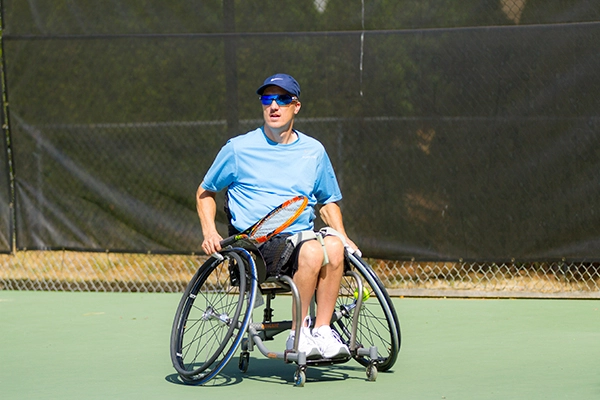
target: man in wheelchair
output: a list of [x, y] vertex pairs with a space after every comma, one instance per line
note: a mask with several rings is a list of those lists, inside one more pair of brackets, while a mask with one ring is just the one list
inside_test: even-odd
[[[344, 245], [356, 250], [355, 244], [346, 236], [341, 211], [337, 203], [342, 196], [331, 162], [322, 144], [315, 139], [293, 128], [295, 117], [301, 109], [299, 83], [287, 74], [276, 74], [266, 79], [257, 91], [262, 105], [264, 125], [254, 130], [231, 139], [222, 147], [205, 176], [197, 191], [197, 208], [204, 238], [202, 248], [208, 255], [220, 250], [222, 237], [216, 230], [216, 192], [226, 189], [226, 207], [230, 220], [230, 234], [243, 231], [284, 201], [294, 196], [303, 195], [309, 199], [309, 205], [291, 225], [259, 247], [270, 275], [284, 274], [292, 277], [300, 295], [302, 315], [293, 315], [293, 328], [298, 317], [303, 321], [301, 332], [291, 331], [286, 344], [288, 350], [293, 348], [295, 335], [300, 334], [298, 351], [306, 353], [307, 359], [350, 357], [349, 349], [329, 327], [344, 270]], [[304, 234], [314, 230], [315, 208], [320, 205], [319, 213], [323, 221], [335, 234]], [[313, 326], [308, 316], [309, 304], [316, 293], [317, 312]]]

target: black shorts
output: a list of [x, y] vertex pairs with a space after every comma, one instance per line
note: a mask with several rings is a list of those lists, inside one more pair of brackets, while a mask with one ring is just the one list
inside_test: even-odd
[[298, 243], [297, 247], [285, 240], [291, 235], [283, 233], [273, 237], [258, 248], [265, 262], [267, 272], [267, 276], [276, 276], [285, 275], [293, 277], [298, 267], [298, 256], [301, 245], [305, 242]]

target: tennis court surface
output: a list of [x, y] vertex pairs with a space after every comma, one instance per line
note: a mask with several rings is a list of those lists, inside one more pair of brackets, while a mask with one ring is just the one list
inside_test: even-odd
[[[0, 291], [0, 395], [2, 399], [213, 399], [281, 397], [288, 399], [487, 399], [600, 399], [600, 300], [526, 300], [393, 298], [402, 327], [402, 350], [392, 372], [380, 373], [376, 382], [367, 382], [364, 368], [354, 361], [342, 365], [308, 369], [306, 387], [298, 388], [291, 384], [295, 365], [288, 365], [279, 360], [267, 360], [257, 351], [252, 352], [248, 374], [239, 373], [235, 357], [225, 370], [225, 374], [212, 385], [201, 387], [181, 385], [170, 363], [169, 340], [172, 319], [181, 294], [33, 292]], [[288, 312], [287, 297], [276, 299], [275, 310], [280, 315]], [[270, 347], [284, 346], [282, 341], [269, 342]]]

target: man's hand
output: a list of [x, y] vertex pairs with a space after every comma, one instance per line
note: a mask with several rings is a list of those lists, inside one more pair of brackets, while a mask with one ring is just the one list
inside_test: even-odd
[[221, 250], [220, 242], [222, 238], [217, 231], [215, 222], [216, 208], [216, 203], [215, 199], [216, 193], [204, 190], [201, 185], [198, 189], [196, 198], [197, 200], [197, 210], [200, 220], [204, 239], [202, 245], [202, 247], [206, 254], [209, 255]]
[[346, 241], [345, 245], [348, 249], [351, 254], [353, 254], [358, 251], [359, 252], [359, 256], [362, 254], [358, 248], [358, 246], [350, 239], [346, 236]]
[[206, 254], [208, 255], [212, 254], [221, 250], [221, 246], [220, 243], [223, 239], [216, 230], [215, 232], [209, 234], [205, 236], [202, 245], [202, 247]]

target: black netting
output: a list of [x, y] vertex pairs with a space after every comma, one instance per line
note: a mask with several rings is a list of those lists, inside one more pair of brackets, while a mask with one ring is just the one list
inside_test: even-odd
[[[5, 33], [12, 35], [94, 35], [147, 34], [184, 34], [229, 32], [234, 25], [236, 32], [297, 32], [416, 29], [527, 24], [553, 24], [597, 21], [600, 17], [600, 4], [595, 0], [445, 0], [421, 1], [415, 0], [393, 1], [367, 0], [307, 0], [303, 1], [281, 0], [170, 0], [167, 5], [163, 0], [139, 0], [134, 2], [69, 0], [3, 0], [5, 12]], [[234, 23], [228, 23], [227, 17], [235, 16]]]
[[[5, 253], [11, 251], [12, 247], [11, 221], [12, 219], [11, 194], [9, 182], [9, 168], [7, 146], [7, 138], [5, 135], [5, 131], [3, 128], [2, 133], [3, 137], [0, 140], [0, 164], [2, 171], [0, 174], [0, 253]], [[0, 120], [4, 125], [5, 117], [4, 108], [0, 106]]]
[[195, 211], [194, 196], [197, 187], [199, 172], [207, 169], [218, 148], [226, 138], [223, 124], [161, 124], [76, 126], [30, 126], [15, 118], [14, 130], [20, 176], [17, 182], [18, 207], [17, 246], [29, 248], [76, 248], [134, 250], [192, 250], [198, 248], [201, 236]]
[[[302, 87], [302, 108], [296, 127], [326, 144], [346, 197], [342, 203], [348, 231], [367, 255], [387, 258], [441, 260], [471, 259], [483, 261], [506, 260], [600, 260], [599, 114], [600, 66], [600, 6], [593, 1], [488, 0], [417, 2], [341, 1], [272, 2], [268, 1], [142, 2], [26, 1], [4, 0], [4, 55], [7, 74], [17, 198], [17, 247], [24, 248], [114, 249], [132, 251], [197, 251], [202, 237], [194, 205], [194, 192], [211, 160], [228, 137], [257, 127], [261, 122], [255, 91], [267, 75], [281, 71], [295, 75]], [[226, 230], [224, 214], [219, 214], [223, 234]]]

